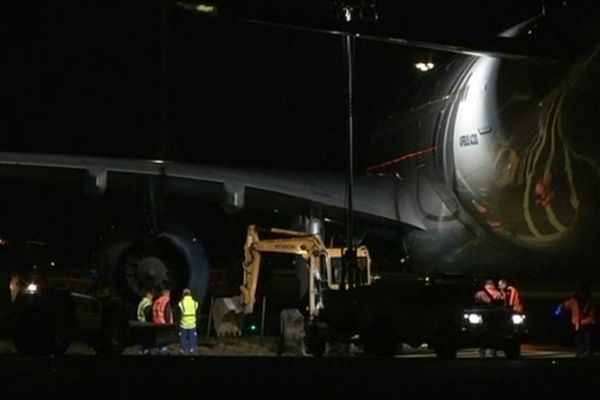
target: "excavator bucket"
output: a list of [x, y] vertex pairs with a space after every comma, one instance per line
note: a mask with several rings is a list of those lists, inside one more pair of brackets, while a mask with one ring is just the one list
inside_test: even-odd
[[217, 336], [241, 336], [243, 327], [244, 317], [244, 307], [240, 296], [236, 296], [232, 297], [227, 297], [217, 298], [214, 303], [212, 312], [214, 325]]

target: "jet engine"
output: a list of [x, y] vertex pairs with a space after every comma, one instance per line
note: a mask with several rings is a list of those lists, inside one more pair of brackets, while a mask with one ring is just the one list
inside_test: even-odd
[[207, 256], [203, 246], [190, 230], [178, 223], [167, 223], [162, 225], [157, 232], [145, 232], [141, 227], [129, 227], [115, 228], [111, 238], [99, 253], [96, 259], [99, 268], [104, 274], [108, 281], [108, 285], [117, 295], [134, 304], [143, 296], [145, 290], [167, 287], [171, 290], [173, 298], [178, 298], [183, 288], [189, 288], [195, 299], [202, 302], [206, 294], [209, 276], [209, 268]]

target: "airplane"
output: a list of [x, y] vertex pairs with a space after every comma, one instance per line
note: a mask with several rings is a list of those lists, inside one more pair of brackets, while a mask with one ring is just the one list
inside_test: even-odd
[[[576, 27], [565, 15], [581, 16], [579, 9], [567, 7], [534, 17], [502, 33], [487, 49], [482, 43], [452, 44], [403, 39], [392, 32], [337, 22], [334, 29], [308, 26], [306, 30], [353, 36], [355, 41], [375, 41], [450, 53], [444, 66], [428, 71], [418, 92], [411, 96], [411, 105], [382, 121], [370, 136], [366, 171], [354, 177], [352, 209], [358, 232], [371, 242], [375, 260], [398, 269], [519, 276], [564, 275], [581, 271], [593, 275], [598, 248], [595, 234], [598, 223], [598, 186], [597, 143], [594, 134], [597, 104], [595, 72], [598, 68], [598, 15], [587, 11]], [[122, 157], [55, 151], [30, 152], [10, 149], [0, 152], [0, 177], [4, 188], [0, 208], [7, 242], [36, 237], [47, 243], [65, 269], [85, 269], [103, 275], [120, 293], [135, 299], [145, 287], [167, 283], [180, 289], [188, 286], [199, 300], [207, 296], [210, 270], [234, 264], [247, 223], [259, 221], [273, 226], [294, 225], [314, 233], [343, 235], [348, 202], [348, 189], [345, 174], [214, 165], [149, 156]], [[207, 19], [198, 12], [200, 4], [186, 2], [177, 9], [199, 24]], [[300, 157], [310, 157], [312, 142], [299, 144]], [[544, 45], [557, 29], [567, 38]], [[230, 20], [251, 20], [235, 13], [235, 6], [226, 17]], [[277, 27], [279, 21], [259, 21]]]
[[[471, 270], [493, 273], [499, 269], [511, 274], [539, 274], [538, 268], [549, 270], [560, 269], [560, 264], [575, 262], [582, 265], [571, 269], [593, 274], [593, 257], [579, 257], [580, 252], [595, 254], [596, 243], [593, 232], [598, 224], [598, 212], [595, 205], [598, 185], [594, 155], [593, 122], [588, 122], [595, 106], [593, 72], [597, 58], [597, 6], [571, 7], [564, 4], [546, 4], [541, 14], [504, 31], [495, 40], [467, 41], [443, 44], [416, 40], [407, 32], [400, 38], [379, 25], [339, 24], [324, 28], [316, 24], [303, 24], [302, 29], [350, 36], [363, 41], [377, 41], [462, 54], [446, 60], [444, 65], [428, 74], [413, 97], [411, 105], [389, 116], [370, 135], [367, 173], [392, 175], [396, 177], [395, 211], [397, 220], [417, 228], [404, 235], [403, 241], [424, 268]], [[276, 26], [299, 26], [287, 16], [271, 24]], [[360, 11], [365, 2], [347, 2], [347, 10]], [[256, 22], [255, 15], [236, 19]], [[552, 254], [548, 260], [542, 254]]]

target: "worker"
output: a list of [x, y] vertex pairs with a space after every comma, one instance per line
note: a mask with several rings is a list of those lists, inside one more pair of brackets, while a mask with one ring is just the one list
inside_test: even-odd
[[583, 284], [575, 294], [558, 306], [570, 312], [571, 316], [571, 321], [574, 331], [576, 351], [576, 357], [581, 358], [593, 357], [594, 353], [593, 343], [594, 337], [594, 332], [596, 328], [596, 311], [590, 287]]
[[190, 289], [185, 288], [182, 293], [182, 298], [178, 305], [181, 315], [179, 326], [179, 332], [180, 352], [183, 354], [193, 354], [196, 352], [197, 344], [196, 315], [198, 308], [198, 302], [193, 299]]
[[[143, 297], [138, 304], [137, 311], [137, 320], [140, 322], [152, 322], [153, 316], [152, 309], [153, 303], [153, 299], [154, 295], [152, 290], [146, 290]], [[146, 335], [142, 335], [140, 342], [140, 347], [139, 354], [149, 354], [151, 346], [151, 338]]]
[[[137, 320], [140, 322], [152, 322], [152, 302], [154, 298], [154, 292], [148, 289], [144, 293], [144, 295], [138, 304], [137, 313]], [[152, 343], [152, 338], [148, 335], [143, 335], [140, 339], [140, 347], [139, 354], [150, 354], [150, 350]]]
[[[493, 279], [487, 279], [482, 289], [475, 293], [475, 301], [489, 306], [495, 306], [501, 304], [502, 300], [502, 294], [497, 288]], [[479, 349], [479, 357], [484, 358], [488, 350], [482, 345]], [[490, 348], [490, 353], [493, 358], [497, 357], [497, 350], [494, 348]]]
[[478, 303], [482, 303], [488, 305], [498, 305], [502, 300], [502, 294], [497, 288], [493, 279], [487, 279], [482, 289], [478, 291], [475, 295], [475, 301]]
[[137, 311], [137, 320], [141, 322], [152, 322], [153, 316], [152, 310], [153, 300], [154, 295], [152, 290], [146, 290], [143, 297], [138, 304]]
[[[167, 288], [163, 288], [159, 297], [155, 301], [152, 308], [153, 314], [153, 322], [160, 325], [173, 324], [173, 314], [171, 309], [170, 296], [170, 290]], [[168, 346], [162, 345], [159, 350], [159, 354], [163, 355], [168, 353]]]
[[12, 273], [11, 278], [9, 284], [10, 295], [11, 301], [12, 302], [14, 303], [18, 295], [23, 289], [23, 282], [20, 276], [16, 273]]
[[513, 285], [509, 285], [508, 281], [504, 278], [499, 280], [498, 285], [504, 301], [504, 305], [508, 308], [517, 313], [523, 313], [523, 306], [521, 302], [520, 294], [517, 288]]

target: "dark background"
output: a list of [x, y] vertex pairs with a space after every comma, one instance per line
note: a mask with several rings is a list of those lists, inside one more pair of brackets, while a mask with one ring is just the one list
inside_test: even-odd
[[[49, 152], [106, 156], [174, 159], [209, 164], [337, 171], [346, 167], [348, 98], [343, 41], [341, 36], [207, 18], [192, 14], [171, 2], [143, 0], [117, 1], [0, 1], [0, 151]], [[411, 105], [411, 92], [425, 78], [414, 70], [414, 62], [425, 59], [441, 64], [449, 55], [359, 39], [355, 46], [354, 83], [355, 138], [357, 170], [364, 170], [364, 151], [369, 133], [380, 118]], [[380, 20], [414, 36], [457, 37], [468, 36], [484, 38], [540, 12], [540, 0], [509, 3], [488, 1], [388, 1], [377, 2]], [[255, 17], [283, 18], [296, 17], [326, 19], [335, 2], [253, 1], [236, 2], [238, 9]]]

